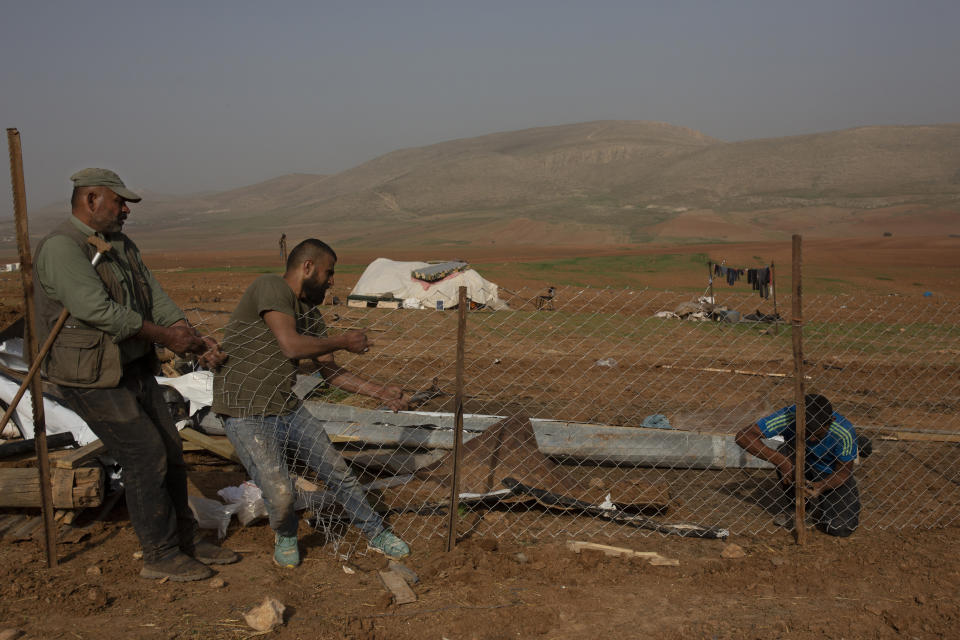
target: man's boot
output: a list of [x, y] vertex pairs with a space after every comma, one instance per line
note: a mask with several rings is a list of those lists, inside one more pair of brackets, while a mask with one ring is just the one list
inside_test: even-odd
[[159, 559], [145, 560], [144, 565], [140, 572], [141, 577], [149, 579], [162, 579], [166, 578], [172, 581], [181, 582], [201, 580], [211, 577], [214, 573], [212, 569], [192, 558], [178, 551], [175, 551]]
[[193, 522], [181, 523], [179, 527], [180, 551], [185, 554], [204, 564], [229, 564], [239, 561], [240, 556], [231, 550], [225, 548], [205, 540]]
[[197, 536], [192, 542], [180, 545], [180, 549], [183, 553], [204, 564], [208, 565], [215, 564], [217, 565], [234, 563], [240, 560], [240, 556], [233, 551], [205, 540], [201, 537]]

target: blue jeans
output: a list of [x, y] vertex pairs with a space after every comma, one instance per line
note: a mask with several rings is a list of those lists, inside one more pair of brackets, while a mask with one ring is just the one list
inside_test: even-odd
[[324, 423], [312, 415], [301, 405], [295, 412], [280, 416], [251, 416], [244, 418], [226, 418], [225, 432], [241, 461], [255, 483], [262, 491], [271, 527], [282, 536], [296, 536], [298, 523], [294, 508], [296, 494], [287, 462], [288, 456], [307, 467], [314, 475], [313, 479], [322, 481], [350, 518], [350, 523], [360, 528], [368, 538], [373, 538], [385, 528], [383, 520], [370, 506], [365, 493], [339, 453], [333, 446], [323, 427]]

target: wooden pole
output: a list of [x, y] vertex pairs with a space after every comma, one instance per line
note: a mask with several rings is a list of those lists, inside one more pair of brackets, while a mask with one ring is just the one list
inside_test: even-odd
[[468, 304], [466, 286], [460, 286], [458, 300], [458, 319], [456, 365], [455, 420], [455, 425], [450, 505], [446, 551], [452, 551], [456, 543], [457, 520], [459, 507], [461, 449], [462, 451], [464, 382], [465, 340], [467, 306]]
[[793, 284], [792, 307], [792, 326], [794, 369], [794, 386], [796, 410], [795, 459], [794, 487], [795, 491], [795, 519], [794, 528], [796, 544], [801, 545], [805, 544], [805, 501], [803, 490], [806, 482], [805, 475], [806, 422], [805, 407], [805, 386], [803, 372], [802, 318], [801, 253], [801, 236], [795, 234], [792, 238], [792, 266]]
[[709, 291], [709, 295], [711, 303], [715, 304], [713, 280], [713, 265], [712, 261], [708, 261], [708, 275]]
[[770, 269], [770, 284], [772, 292], [774, 316], [775, 316], [774, 325], [774, 334], [779, 336], [779, 321], [775, 319], [778, 314], [778, 310], [776, 292], [775, 263], [771, 260]]
[[[22, 160], [22, 151], [19, 132], [14, 128], [8, 128], [7, 133], [11, 175], [21, 275], [25, 304], [24, 357], [28, 365], [32, 365], [37, 349], [35, 314], [33, 300], [32, 260], [28, 226], [25, 185]], [[30, 385], [40, 488], [46, 547], [47, 567], [52, 568], [57, 566], [56, 547], [56, 527], [54, 516], [50, 469], [47, 445], [41, 379], [35, 375]]]

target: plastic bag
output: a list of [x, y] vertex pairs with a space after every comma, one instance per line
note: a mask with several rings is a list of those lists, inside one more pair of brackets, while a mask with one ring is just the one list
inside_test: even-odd
[[260, 488], [250, 481], [247, 481], [238, 486], [225, 487], [217, 492], [227, 503], [237, 506], [236, 513], [242, 526], [246, 526], [261, 518], [266, 518], [268, 514]]
[[200, 528], [209, 529], [216, 529], [221, 540], [225, 537], [232, 515], [240, 509], [242, 505], [235, 503], [226, 505], [215, 500], [196, 496], [188, 496], [188, 503], [196, 518]]

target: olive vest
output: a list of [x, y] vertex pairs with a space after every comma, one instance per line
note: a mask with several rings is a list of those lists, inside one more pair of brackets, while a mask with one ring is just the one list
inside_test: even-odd
[[[119, 347], [107, 333], [69, 315], [62, 329], [56, 338], [41, 368], [41, 373], [45, 379], [63, 386], [89, 388], [108, 388], [117, 386], [123, 374], [123, 364]], [[38, 339], [40, 344], [46, 341], [64, 308], [62, 304], [46, 294], [34, 269], [33, 278]], [[140, 309], [145, 310], [144, 319], [151, 319], [152, 297], [150, 287], [137, 259], [135, 246], [126, 236], [122, 235], [124, 250], [133, 278], [133, 291]], [[35, 250], [37, 255], [49, 238], [60, 235], [73, 239], [91, 262], [97, 251], [89, 242], [83, 231], [67, 220], [42, 239]], [[95, 268], [112, 300], [121, 305], [125, 304], [124, 290], [108, 263], [113, 260], [112, 251], [102, 256]], [[151, 348], [150, 352], [156, 362], [155, 351]]]

